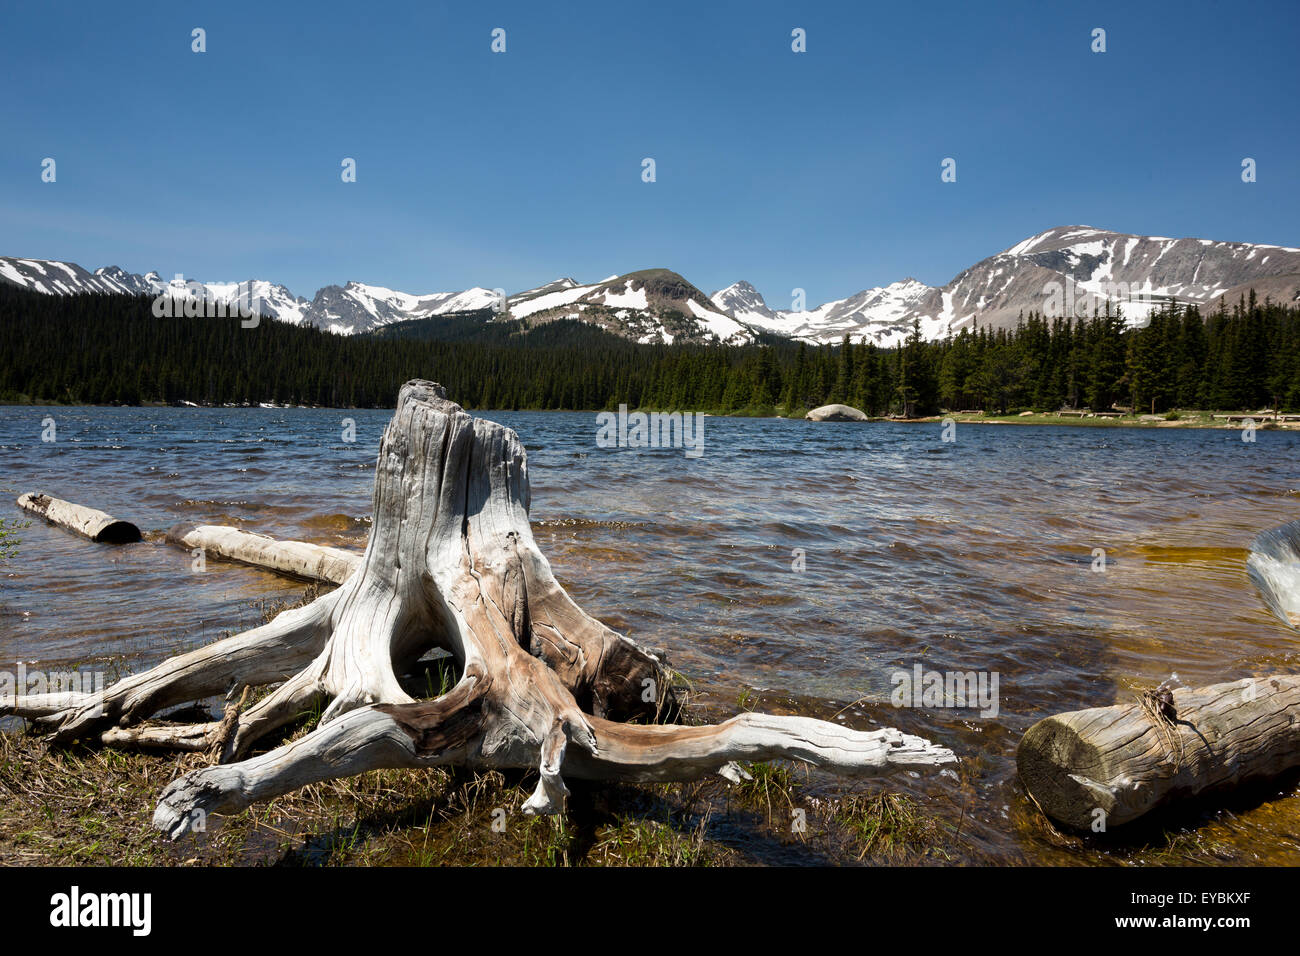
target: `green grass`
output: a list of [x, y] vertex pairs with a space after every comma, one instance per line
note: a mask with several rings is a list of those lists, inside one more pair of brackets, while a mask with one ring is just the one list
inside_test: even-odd
[[853, 835], [859, 847], [858, 859], [872, 856], [890, 862], [911, 862], [928, 855], [946, 861], [953, 858], [945, 847], [949, 836], [941, 824], [914, 801], [895, 793], [884, 792], [867, 797], [850, 796], [839, 803], [834, 812], [834, 818]]
[[[457, 768], [377, 771], [313, 785], [229, 816], [209, 816], [207, 830], [170, 844], [149, 825], [158, 794], [175, 775], [209, 764], [207, 756], [134, 753], [85, 748], [48, 750], [34, 734], [0, 733], [0, 859], [16, 865], [257, 865], [320, 866], [353, 865], [440, 866], [719, 866], [809, 862], [847, 864], [918, 858], [950, 832], [901, 797], [890, 795], [873, 830], [867, 810], [847, 812], [869, 798], [821, 799], [810, 794], [800, 772], [781, 762], [752, 764], [750, 781], [734, 786], [717, 777], [692, 784], [647, 785], [570, 783], [573, 791], [565, 817], [531, 817], [521, 811], [536, 782], [536, 773], [473, 772]], [[791, 825], [798, 809], [808, 821], [801, 831]]]

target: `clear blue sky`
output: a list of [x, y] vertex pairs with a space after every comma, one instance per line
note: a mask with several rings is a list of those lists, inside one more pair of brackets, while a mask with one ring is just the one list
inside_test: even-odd
[[[268, 277], [309, 298], [320, 285], [352, 279], [417, 292], [484, 286], [520, 290], [566, 274], [584, 281], [655, 265], [673, 268], [708, 292], [743, 277], [783, 308], [793, 287], [805, 287], [810, 305], [909, 276], [938, 285], [976, 261], [1050, 226], [1081, 223], [1128, 232], [1300, 245], [1299, 3], [675, 3], [314, 3], [172, 2], [8, 4], [0, 28], [0, 253], [226, 281]], [[1241, 183], [1242, 157], [1258, 160], [1258, 182]], [[340, 182], [342, 158], [357, 159], [358, 182]], [[193, 27], [207, 29], [207, 53], [190, 52]], [[41, 160], [57, 159], [57, 183], [40, 182]], [[1107, 30], [1107, 53], [1090, 52], [1092, 28]], [[944, 157], [957, 159], [957, 183], [939, 181]], [[489, 50], [494, 27], [507, 29], [507, 53]], [[642, 158], [657, 160], [657, 183], [641, 182]], [[790, 52], [794, 27], [807, 30], [807, 53]]]

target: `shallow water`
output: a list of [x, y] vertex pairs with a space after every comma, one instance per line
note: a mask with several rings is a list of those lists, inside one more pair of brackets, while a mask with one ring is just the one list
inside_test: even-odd
[[[1300, 433], [1261, 431], [1247, 444], [1237, 431], [965, 425], [945, 444], [938, 425], [848, 424], [709, 418], [699, 459], [673, 449], [598, 449], [594, 414], [488, 412], [483, 415], [516, 429], [528, 450], [535, 534], [561, 580], [585, 609], [638, 640], [663, 650], [709, 703], [732, 709], [744, 692], [766, 709], [814, 714], [864, 727], [894, 725], [950, 745], [964, 758], [960, 771], [895, 781], [917, 798], [964, 809], [959, 859], [1043, 862], [1140, 862], [1143, 854], [1111, 845], [1062, 846], [1037, 825], [1014, 776], [1014, 745], [1030, 723], [1052, 712], [1115, 703], [1176, 674], [1188, 686], [1300, 669], [1300, 636], [1277, 618], [1251, 581], [1246, 565], [1256, 533], [1300, 518]], [[179, 521], [207, 521], [360, 549], [367, 536], [373, 463], [389, 412], [273, 409], [148, 409], [0, 407], [0, 490], [10, 497], [32, 489], [94, 506], [158, 532]], [[24, 531], [21, 551], [0, 576], [0, 667], [134, 669], [258, 621], [255, 600], [296, 596], [302, 587], [256, 570], [210, 562], [206, 573], [192, 573], [188, 554], [157, 543], [100, 547], [39, 523]], [[1224, 860], [1300, 864], [1300, 794], [1292, 781], [1231, 813], [1207, 811], [1195, 820]], [[922, 669], [997, 673], [997, 717], [972, 709], [894, 708], [892, 673]], [[56, 442], [40, 441], [47, 417], [56, 423]], [[356, 442], [343, 441], [345, 417], [356, 422]], [[801, 548], [804, 570], [791, 569]]]

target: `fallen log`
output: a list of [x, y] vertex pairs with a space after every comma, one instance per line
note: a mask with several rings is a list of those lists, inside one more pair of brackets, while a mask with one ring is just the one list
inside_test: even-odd
[[362, 555], [335, 548], [297, 541], [285, 541], [228, 526], [179, 524], [170, 529], [165, 536], [167, 543], [191, 550], [201, 549], [205, 554], [306, 580], [341, 585], [353, 574], [361, 562]]
[[1252, 678], [1195, 689], [1183, 688], [1147, 695], [1135, 702], [1059, 714], [1036, 722], [1025, 734], [1017, 748], [1017, 767], [1023, 784], [1040, 809], [1054, 821], [1079, 830], [1099, 830], [1125, 824], [1174, 801], [1276, 775], [1300, 765], [1300, 675]]
[[[561, 813], [567, 792], [564, 775], [601, 780], [687, 780], [715, 773], [738, 780], [738, 760], [797, 759], [842, 773], [869, 775], [953, 763], [951, 751], [897, 730], [859, 731], [804, 717], [743, 714], [715, 726], [666, 726], [681, 711], [665, 659], [604, 626], [578, 607], [555, 579], [530, 530], [526, 452], [513, 430], [468, 415], [434, 383], [415, 380], [404, 385], [380, 446], [374, 487], [372, 531], [365, 553], [339, 588], [260, 627], [174, 658], [76, 702], [24, 697], [0, 711], [42, 719], [58, 744], [78, 740], [220, 753], [221, 763], [178, 777], [162, 793], [153, 824], [176, 838], [205, 813], [230, 811], [320, 780], [385, 768], [458, 764], [473, 768], [536, 768], [540, 782], [523, 808], [529, 813]], [[166, 707], [223, 693], [233, 700], [246, 686], [279, 685], [247, 708], [232, 708], [222, 721], [153, 728], [143, 722]], [[436, 648], [450, 655], [458, 676], [448, 693], [418, 701], [402, 687], [419, 657]], [[256, 742], [321, 707], [318, 727], [280, 748], [243, 760]]]
[[18, 498], [16, 503], [21, 508], [55, 525], [99, 543], [121, 544], [141, 541], [141, 534], [137, 526], [100, 511], [38, 493], [25, 493]]

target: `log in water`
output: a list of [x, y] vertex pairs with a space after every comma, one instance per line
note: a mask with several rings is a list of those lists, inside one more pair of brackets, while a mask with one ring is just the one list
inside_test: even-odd
[[1178, 799], [1279, 774], [1300, 765], [1300, 675], [1252, 678], [1195, 689], [1174, 689], [1164, 707], [1131, 703], [1065, 713], [1041, 720], [1028, 729], [1017, 748], [1017, 765], [1021, 779], [1037, 804], [1051, 818], [1072, 828], [1097, 830], [1126, 823]]
[[38, 493], [25, 493], [18, 498], [16, 503], [22, 509], [40, 517], [51, 523], [96, 542], [115, 544], [133, 543], [141, 540], [141, 534], [137, 526], [100, 511]]
[[205, 554], [312, 581], [341, 584], [348, 579], [360, 564], [361, 556], [344, 550], [298, 541], [285, 541], [227, 526], [184, 524], [173, 526], [166, 534], [167, 543], [193, 550], [201, 549]]

